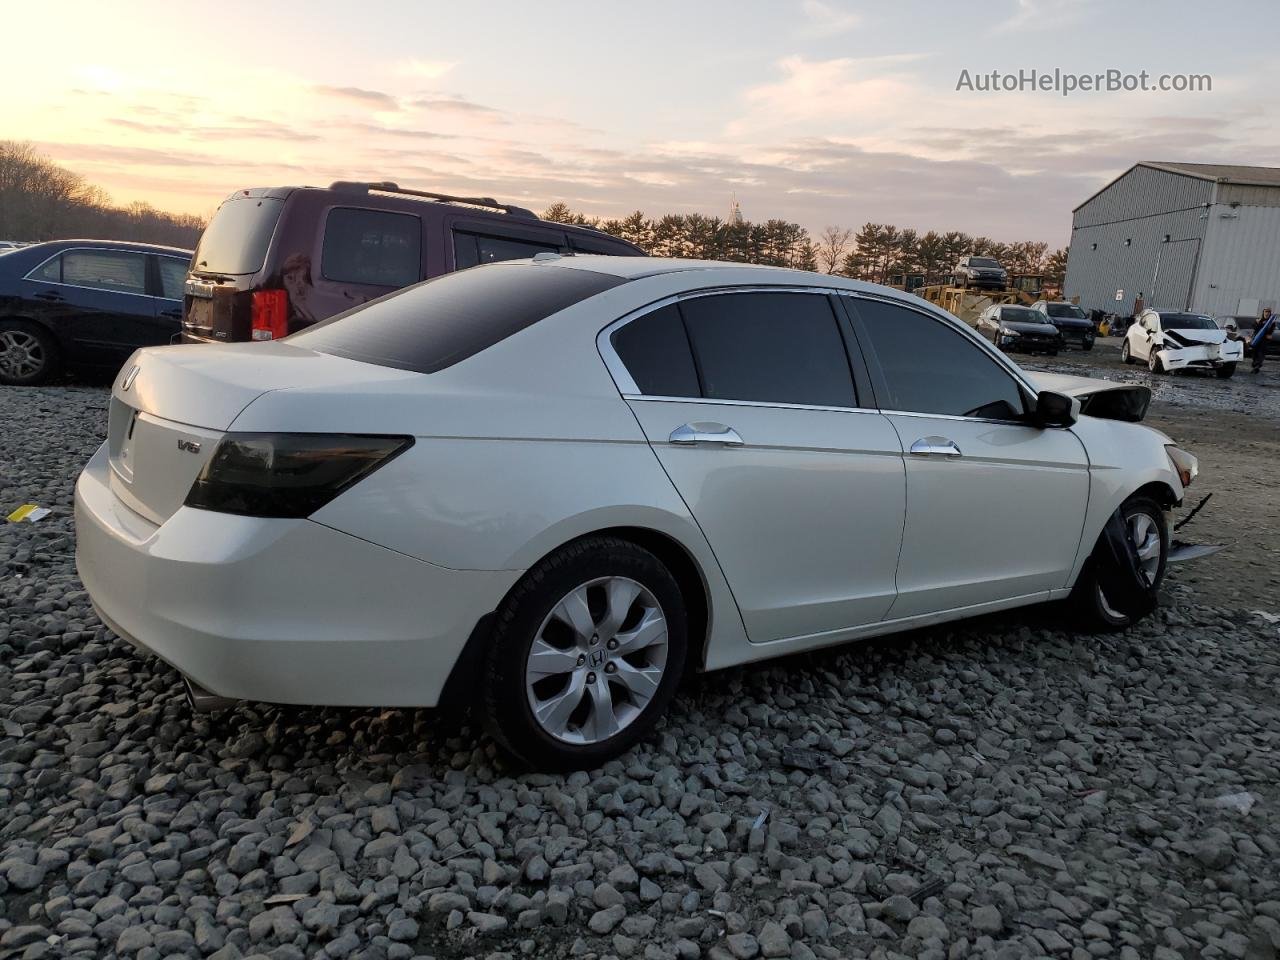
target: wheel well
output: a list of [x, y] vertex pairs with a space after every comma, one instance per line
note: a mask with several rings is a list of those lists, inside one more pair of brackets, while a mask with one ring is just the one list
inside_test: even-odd
[[37, 327], [47, 334], [53, 341], [60, 351], [63, 345], [61, 339], [55, 329], [45, 322], [37, 318], [21, 315], [6, 315], [0, 317], [0, 324], [7, 321], [25, 323], [30, 324]]
[[1132, 493], [1129, 497], [1142, 496], [1151, 498], [1163, 507], [1167, 509], [1177, 506], [1181, 501], [1169, 484], [1162, 481], [1151, 481]]
[[684, 547], [672, 537], [652, 529], [635, 527], [614, 527], [596, 531], [586, 536], [610, 536], [630, 541], [652, 553], [668, 568], [680, 589], [688, 614], [688, 661], [685, 668], [698, 668], [704, 663], [709, 629], [709, 608], [707, 587], [697, 564]]
[[[667, 535], [651, 529], [635, 527], [611, 527], [590, 532], [558, 546], [545, 555], [550, 555], [574, 542], [591, 537], [607, 536], [628, 541], [654, 554], [670, 571], [680, 590], [688, 613], [688, 645], [686, 671], [699, 668], [704, 664], [709, 630], [709, 613], [708, 590], [696, 562], [679, 542]], [[481, 617], [470, 634], [443, 687], [437, 706], [442, 710], [457, 712], [470, 704], [470, 693], [479, 674], [485, 651], [490, 640], [496, 610]]]

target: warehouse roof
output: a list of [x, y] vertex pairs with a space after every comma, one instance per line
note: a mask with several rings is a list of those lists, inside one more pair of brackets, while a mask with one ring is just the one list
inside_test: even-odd
[[1078, 210], [1139, 166], [1215, 182], [1225, 182], [1251, 186], [1280, 187], [1280, 167], [1153, 161], [1140, 161], [1106, 184], [1074, 209]]

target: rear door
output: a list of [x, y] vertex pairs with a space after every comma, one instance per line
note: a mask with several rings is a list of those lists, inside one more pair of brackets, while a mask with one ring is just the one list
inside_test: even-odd
[[45, 315], [55, 323], [74, 352], [71, 361], [88, 365], [112, 366], [121, 363], [138, 347], [154, 343], [155, 313], [153, 299], [147, 291], [147, 254], [125, 250], [87, 247], [69, 249], [29, 273], [21, 283], [23, 299], [35, 299], [45, 305]]
[[183, 310], [183, 292], [190, 261], [186, 259], [162, 254], [155, 254], [150, 257], [152, 264], [152, 286], [155, 293], [153, 304], [155, 322], [153, 344], [168, 344], [180, 333]]
[[1026, 419], [1027, 391], [985, 346], [946, 321], [899, 303], [865, 297], [845, 298], [853, 314], [882, 410], [895, 428], [906, 455], [906, 520], [897, 575], [897, 598], [888, 616], [899, 619], [1019, 598], [1047, 598], [1048, 591], [1066, 586], [1079, 546], [1089, 491], [1088, 461], [1082, 442], [1068, 429], [1031, 427]]
[[898, 438], [886, 418], [860, 404], [840, 317], [823, 291], [721, 292], [686, 298], [617, 325], [602, 338], [602, 350], [620, 370], [623, 391], [661, 463], [707, 537], [733, 591], [752, 643], [816, 635], [879, 621], [891, 607], [904, 512], [904, 470]]

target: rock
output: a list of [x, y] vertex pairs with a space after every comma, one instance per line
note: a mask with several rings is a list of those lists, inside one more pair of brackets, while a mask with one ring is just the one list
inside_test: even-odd
[[726, 943], [731, 954], [737, 960], [751, 960], [759, 955], [759, 944], [754, 936], [746, 932], [741, 932], [728, 935]]
[[588, 922], [588, 928], [597, 935], [604, 935], [610, 933], [622, 921], [626, 914], [626, 908], [620, 903], [616, 903], [612, 906], [596, 911], [590, 918]]
[[996, 935], [1003, 929], [1004, 925], [1002, 915], [997, 907], [988, 905], [974, 908], [971, 912], [971, 925], [978, 934]]

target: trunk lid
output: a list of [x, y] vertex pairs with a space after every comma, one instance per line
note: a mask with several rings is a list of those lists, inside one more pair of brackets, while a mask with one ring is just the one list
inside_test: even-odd
[[[128, 507], [152, 522], [160, 525], [181, 506], [198, 474], [212, 456], [219, 440], [248, 405], [266, 393], [300, 386], [327, 387], [340, 392], [348, 385], [368, 384], [419, 376], [322, 354], [281, 343], [222, 345], [181, 345], [140, 350], [126, 363], [113, 385], [108, 420], [108, 444], [112, 490]], [[325, 424], [318, 423], [313, 432], [324, 432]]]
[[183, 334], [203, 340], [222, 342], [243, 342], [251, 339], [252, 299], [250, 276], [223, 276], [192, 270], [184, 286]]

